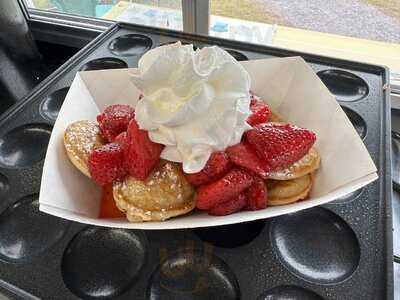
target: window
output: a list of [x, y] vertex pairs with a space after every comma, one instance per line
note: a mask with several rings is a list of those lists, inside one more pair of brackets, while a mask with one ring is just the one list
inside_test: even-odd
[[108, 0], [24, 0], [27, 6], [32, 9], [38, 9], [52, 12], [63, 13], [88, 17], [99, 18], [114, 21], [120, 21], [179, 30], [182, 30], [182, 0], [140, 0], [130, 1]]
[[353, 60], [361, 60], [368, 63], [387, 65], [394, 71], [400, 72], [400, 0], [362, 0], [350, 1], [334, 0], [330, 1], [322, 0], [298, 0], [294, 1], [278, 0], [236, 0], [228, 1], [210, 0], [210, 35], [256, 43], [267, 44], [278, 47]]
[[28, 7], [50, 12], [64, 13], [112, 21], [122, 21], [200, 33], [225, 38], [285, 48], [322, 55], [331, 56], [389, 66], [393, 72], [400, 73], [400, 0], [356, 0], [352, 1], [336, 0], [298, 0], [294, 1], [278, 0], [106, 0], [24, 0]]
[[[210, 0], [211, 10], [211, 15], [224, 17], [228, 17], [227, 24], [234, 24], [234, 20], [242, 20], [251, 21], [255, 27], [261, 24], [276, 24], [283, 27], [303, 29], [357, 38], [368, 39], [385, 42], [394, 43], [400, 42], [400, 0], [380, 0], [334, 1], [314, 0], [310, 1], [306, 0], [289, 1], [281, 0], [242, 0], [226, 1]], [[222, 24], [215, 29], [224, 28]], [[240, 26], [239, 22], [236, 26]]]

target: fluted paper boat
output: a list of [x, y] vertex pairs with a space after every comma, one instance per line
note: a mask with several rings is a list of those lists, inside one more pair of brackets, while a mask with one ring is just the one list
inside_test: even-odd
[[270, 107], [291, 123], [314, 131], [317, 135], [316, 147], [321, 156], [321, 167], [316, 174], [313, 188], [309, 200], [288, 205], [272, 207], [257, 211], [245, 211], [222, 217], [210, 216], [203, 212], [197, 212], [162, 222], [130, 223], [125, 219], [101, 219], [97, 217], [100, 205], [100, 188], [93, 182], [82, 174], [70, 163], [63, 146], [63, 134], [66, 127], [72, 122], [85, 119], [95, 120], [97, 114], [108, 105], [118, 103], [134, 104], [140, 93], [130, 80], [127, 69], [80, 72], [76, 75], [56, 121], [50, 140], [44, 165], [39, 201], [41, 211], [63, 218], [83, 223], [111, 227], [138, 229], [166, 229], [189, 228], [231, 224], [283, 215], [327, 203], [359, 189], [378, 178], [375, 165], [362, 141], [340, 106], [311, 68], [301, 57], [291, 58], [266, 59], [241, 62], [252, 78], [252, 90], [266, 101]]

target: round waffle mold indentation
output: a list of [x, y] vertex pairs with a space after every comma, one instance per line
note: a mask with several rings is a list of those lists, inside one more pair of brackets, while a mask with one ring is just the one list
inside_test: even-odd
[[240, 299], [240, 291], [238, 282], [233, 272], [225, 262], [210, 253], [203, 253], [203, 251], [192, 249], [177, 254], [162, 262], [153, 273], [150, 279], [146, 293], [146, 299], [157, 300], [157, 299], [168, 300], [183, 300], [190, 299], [194, 300], [211, 299], [225, 299], [227, 300]]
[[355, 234], [348, 224], [337, 215], [330, 211], [322, 208], [312, 208], [292, 214], [285, 215], [278, 218], [273, 222], [270, 232], [270, 236], [274, 250], [285, 267], [295, 275], [313, 283], [322, 284], [333, 284], [341, 282], [350, 277], [358, 266], [360, 258], [360, 248], [357, 238]]
[[28, 124], [13, 129], [1, 137], [0, 138], [0, 164], [1, 164], [7, 167], [25, 167], [30, 166], [45, 158], [46, 151], [52, 128], [46, 124]]
[[44, 99], [43, 100], [40, 106], [40, 112], [42, 116], [51, 121], [55, 121], [57, 118], [59, 112], [67, 94], [69, 90], [69, 86], [61, 89], [57, 90], [49, 95]]
[[195, 233], [202, 241], [210, 243], [217, 247], [230, 248], [238, 247], [249, 243], [255, 239], [259, 235], [263, 229], [266, 221], [262, 220], [258, 221], [247, 222], [230, 225], [211, 227], [200, 228], [194, 230]]
[[0, 174], [0, 195], [3, 195], [8, 191], [9, 187], [9, 181], [7, 177], [2, 174]]
[[339, 101], [355, 101], [360, 100], [367, 96], [369, 92], [369, 89], [367, 84], [363, 79], [356, 75], [352, 73], [343, 70], [333, 69], [329, 69], [318, 72], [317, 74], [332, 94], [336, 96]]
[[111, 57], [106, 57], [104, 58], [100, 58], [89, 61], [85, 64], [80, 67], [79, 71], [104, 70], [105, 69], [115, 69], [128, 68], [128, 66], [126, 62], [120, 59]]
[[152, 44], [152, 40], [148, 37], [143, 35], [137, 34], [129, 34], [123, 35], [118, 37], [114, 39], [109, 43], [108, 47], [111, 53], [117, 56], [135, 56], [140, 55], [144, 53], [151, 48]]
[[396, 190], [400, 190], [400, 133], [396, 132], [397, 131], [392, 131], [392, 178], [393, 184]]
[[64, 252], [61, 269], [64, 282], [71, 292], [81, 298], [105, 298], [114, 297], [123, 293], [128, 289], [131, 288], [140, 274], [146, 259], [146, 240], [144, 235], [140, 232], [130, 230], [116, 229], [112, 229], [97, 227], [88, 227], [77, 234], [71, 241]]
[[[191, 42], [180, 41], [182, 45], [187, 45], [192, 44], [193, 48], [193, 50], [197, 50], [198, 48], [199, 47], [194, 44], [190, 43]], [[174, 41], [166, 42], [159, 45], [162, 46], [173, 44], [179, 41], [177, 40], [178, 41]]]
[[227, 49], [225, 49], [226, 51], [238, 61], [247, 61], [248, 59], [249, 58], [245, 55], [235, 50]]
[[343, 111], [344, 111], [349, 119], [353, 125], [355, 129], [359, 135], [361, 139], [364, 139], [367, 133], [367, 127], [366, 123], [362, 117], [357, 113], [348, 107], [342, 106]]
[[313, 300], [323, 300], [323, 298], [314, 292], [300, 287], [294, 286], [282, 285], [284, 286], [278, 286], [271, 289], [259, 296], [257, 300]]
[[330, 203], [334, 204], [346, 204], [351, 202], [355, 200], [362, 194], [364, 189], [362, 188], [361, 188], [357, 190], [348, 194], [338, 198]]
[[21, 199], [4, 211], [0, 216], [0, 258], [3, 260], [17, 263], [27, 261], [44, 253], [52, 246], [63, 237], [68, 227], [68, 221], [43, 213], [39, 211], [38, 195], [30, 195]]

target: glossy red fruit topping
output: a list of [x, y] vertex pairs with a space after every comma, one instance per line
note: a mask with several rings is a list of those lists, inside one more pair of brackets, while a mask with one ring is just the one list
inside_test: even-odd
[[97, 121], [98, 121], [102, 136], [105, 140], [109, 142], [113, 142], [116, 136], [122, 132], [126, 131], [130, 120], [134, 118], [134, 109], [128, 105], [123, 105], [118, 104], [112, 105], [107, 107], [102, 113], [97, 116]]
[[214, 152], [210, 157], [205, 166], [201, 171], [196, 173], [190, 174], [185, 174], [186, 179], [193, 185], [197, 186], [209, 183], [214, 181], [220, 178], [226, 174], [230, 170], [232, 165], [227, 154], [224, 152]]
[[127, 132], [125, 131], [121, 133], [117, 136], [116, 137], [114, 141], [114, 142], [119, 144], [123, 146], [126, 144], [127, 140]]
[[120, 144], [116, 143], [110, 143], [94, 149], [89, 157], [88, 162], [89, 171], [92, 179], [100, 185], [105, 185], [113, 182], [114, 180], [119, 179], [125, 176], [126, 172], [123, 165], [123, 150]]
[[263, 101], [261, 98], [253, 94], [251, 94], [251, 98], [250, 109], [253, 113], [248, 117], [247, 122], [249, 125], [253, 126], [258, 124], [267, 122], [270, 116], [271, 112], [269, 108]]
[[288, 124], [272, 123], [257, 124], [253, 129], [246, 132], [246, 138], [249, 143], [256, 151], [259, 157], [265, 160], [269, 166], [271, 170], [283, 169], [291, 165], [305, 156], [313, 145], [316, 139], [316, 135], [311, 131]]
[[247, 203], [246, 196], [243, 192], [237, 196], [225, 202], [219, 204], [211, 208], [208, 212], [208, 214], [216, 216], [222, 216], [231, 214], [236, 212], [239, 211], [245, 207]]
[[161, 152], [163, 148], [163, 145], [151, 141], [147, 133], [149, 132], [139, 129], [138, 125], [134, 119], [129, 124], [127, 132], [127, 138], [124, 150], [124, 159], [125, 167], [129, 174], [139, 180], [145, 180], [159, 161]]
[[125, 213], [124, 213], [117, 208], [113, 195], [113, 187], [112, 183], [107, 185], [103, 186], [101, 201], [100, 209], [99, 218], [118, 218], [125, 217]]
[[267, 163], [262, 159], [258, 157], [254, 149], [246, 142], [241, 142], [241, 143], [231, 147], [227, 148], [226, 152], [227, 152], [230, 159], [234, 164], [243, 168], [265, 179], [266, 179], [268, 174], [267, 172], [269, 168]]
[[235, 168], [234, 168], [225, 175], [225, 176], [214, 182], [204, 185], [200, 186], [197, 190], [197, 194], [196, 203], [198, 209], [207, 210], [222, 203], [231, 199], [237, 196], [251, 185], [253, 181], [253, 177], [245, 171]]
[[267, 189], [265, 183], [261, 178], [255, 177], [251, 186], [246, 190], [246, 194], [247, 202], [246, 209], [251, 210], [256, 210], [263, 209], [267, 207]]

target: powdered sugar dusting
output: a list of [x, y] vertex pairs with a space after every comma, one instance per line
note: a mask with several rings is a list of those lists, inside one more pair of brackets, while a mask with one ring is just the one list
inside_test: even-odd
[[65, 132], [64, 143], [66, 149], [75, 159], [82, 160], [86, 163], [90, 154], [93, 150], [96, 147], [103, 144], [99, 128], [95, 122], [89, 121], [79, 121], [73, 123], [69, 125]]

